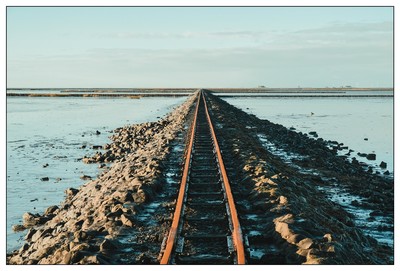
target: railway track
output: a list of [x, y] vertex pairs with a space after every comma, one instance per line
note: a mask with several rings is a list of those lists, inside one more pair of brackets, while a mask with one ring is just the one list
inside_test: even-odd
[[170, 230], [161, 247], [161, 264], [246, 264], [242, 232], [224, 163], [208, 110], [204, 92], [200, 91], [191, 130], [190, 140], [187, 149], [184, 169], [172, 222]]

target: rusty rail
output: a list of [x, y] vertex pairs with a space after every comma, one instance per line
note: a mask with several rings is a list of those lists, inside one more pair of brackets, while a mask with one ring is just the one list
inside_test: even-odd
[[231, 190], [230, 185], [226, 171], [221, 152], [211, 119], [209, 114], [205, 97], [203, 93], [202, 94], [204, 102], [206, 114], [210, 128], [218, 161], [220, 170], [224, 184], [229, 206], [231, 218], [233, 225], [233, 232], [232, 232], [234, 244], [236, 249], [237, 255], [237, 260], [238, 264], [245, 264], [245, 252], [243, 242], [242, 230], [241, 229], [233, 196]]
[[175, 244], [180, 220], [183, 207], [187, 184], [191, 156], [192, 154], [193, 145], [195, 134], [196, 124], [198, 112], [200, 101], [201, 94], [200, 92], [198, 97], [197, 104], [191, 129], [191, 135], [187, 153], [186, 154], [185, 164], [178, 196], [172, 223], [167, 240], [166, 247], [162, 258], [159, 264], [168, 264]]
[[[181, 233], [185, 219], [182, 217], [185, 212], [185, 208], [189, 208], [196, 203], [190, 202], [188, 207], [187, 202], [188, 187], [194, 185], [204, 185], [204, 183], [196, 183], [195, 171], [196, 165], [191, 172], [192, 160], [193, 159], [194, 142], [200, 141], [197, 145], [198, 151], [194, 156], [199, 158], [198, 153], [204, 151], [204, 147], [199, 146], [205, 144], [213, 149], [214, 154], [200, 157], [209, 161], [213, 160], [218, 170], [219, 179], [223, 189], [225, 199], [226, 213], [228, 217], [229, 227], [231, 235], [227, 236], [228, 242], [227, 249], [234, 260], [229, 260], [230, 263], [245, 264], [246, 261], [242, 233], [236, 209], [227, 174], [217, 139], [208, 109], [205, 97], [202, 90], [200, 91], [192, 125], [190, 139], [187, 149], [184, 168], [177, 200], [170, 231], [166, 240], [160, 264], [176, 263], [174, 255], [179, 254], [178, 250], [183, 250], [184, 242]], [[210, 234], [210, 236], [195, 236], [191, 235], [191, 238], [209, 238], [211, 242], [210, 248], [213, 248], [212, 241], [216, 242], [213, 236], [217, 238], [224, 238], [220, 235]], [[209, 136], [208, 143], [204, 143], [204, 137], [207, 137], [203, 130], [208, 126], [211, 138]], [[199, 108], [202, 99], [203, 103], [201, 118], [198, 121]], [[200, 255], [200, 263], [210, 263], [204, 260], [205, 255]], [[226, 262], [227, 258], [222, 257], [214, 259], [217, 261]], [[208, 201], [204, 198], [200, 204], [204, 204]], [[199, 127], [199, 131], [197, 131], [198, 122], [203, 123]], [[200, 134], [196, 140], [196, 133]], [[213, 224], [207, 226], [213, 227]], [[192, 176], [192, 182], [190, 181]]]

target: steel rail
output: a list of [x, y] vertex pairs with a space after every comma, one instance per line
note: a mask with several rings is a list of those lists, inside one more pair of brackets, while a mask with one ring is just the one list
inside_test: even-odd
[[191, 128], [190, 140], [187, 146], [187, 150], [182, 178], [172, 222], [168, 236], [165, 243], [165, 249], [163, 249], [160, 264], [168, 264], [173, 262], [173, 256], [177, 247], [181, 247], [178, 241], [179, 237], [178, 236], [182, 229], [183, 217], [186, 201], [187, 190], [190, 182], [189, 178], [192, 165], [193, 153], [196, 150], [194, 144], [196, 137], [199, 115], [199, 109], [202, 98], [204, 104], [204, 113], [206, 122], [204, 123], [208, 126], [210, 134], [210, 139], [212, 143], [218, 167], [219, 175], [221, 179], [227, 204], [226, 209], [229, 219], [230, 228], [232, 236], [233, 250], [231, 250], [236, 252], [235, 263], [240, 264], [246, 264], [242, 233], [230, 185], [220, 149], [214, 129], [208, 109], [205, 97], [203, 91], [200, 91], [198, 96], [196, 108]]
[[173, 251], [176, 240], [179, 224], [181, 218], [186, 190], [188, 177], [189, 175], [190, 162], [192, 154], [193, 144], [195, 136], [196, 125], [201, 95], [201, 90], [198, 97], [197, 104], [191, 129], [191, 134], [190, 141], [188, 147], [188, 151], [186, 155], [185, 164], [178, 196], [175, 210], [172, 223], [167, 240], [166, 245], [160, 264], [168, 264]]
[[211, 119], [209, 114], [207, 105], [205, 97], [203, 93], [201, 93], [202, 97], [204, 101], [205, 111], [211, 132], [214, 144], [223, 181], [225, 188], [227, 198], [230, 212], [233, 226], [233, 233], [232, 231], [234, 245], [235, 245], [237, 256], [237, 264], [245, 264], [245, 251], [243, 241], [243, 237], [241, 228], [237, 212], [228, 177], [226, 171], [221, 152]]

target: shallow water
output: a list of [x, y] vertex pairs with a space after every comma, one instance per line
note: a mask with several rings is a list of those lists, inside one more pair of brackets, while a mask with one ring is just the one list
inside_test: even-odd
[[272, 91], [255, 93], [228, 93], [230, 92], [224, 93], [213, 93], [217, 96], [237, 96], [235, 95], [242, 96], [266, 96], [264, 97], [273, 96], [294, 96], [292, 97], [301, 96], [393, 96], [393, 91], [388, 91], [384, 90], [378, 91], [371, 90], [367, 91], [347, 91], [337, 90], [317, 91], [319, 90], [313, 91], [290, 90], [282, 91], [276, 91]]
[[[299, 171], [300, 173], [316, 175], [321, 177], [321, 179], [326, 181], [325, 185], [316, 187], [325, 194], [327, 198], [343, 207], [348, 212], [354, 216], [356, 226], [364, 230], [365, 233], [371, 236], [380, 242], [388, 245], [392, 247], [394, 246], [394, 233], [391, 229], [393, 222], [389, 219], [382, 216], [375, 216], [372, 221], [371, 215], [372, 210], [361, 207], [355, 207], [351, 204], [354, 200], [361, 202], [368, 199], [349, 193], [345, 188], [339, 186], [329, 178], [325, 177], [323, 173], [315, 169], [307, 169], [297, 165], [292, 160], [302, 158], [305, 156], [294, 153], [289, 153], [278, 147], [267, 139], [264, 134], [258, 134], [258, 138], [264, 147], [273, 154], [282, 159], [282, 161]], [[380, 225], [386, 227], [386, 230], [379, 229]]]
[[[393, 167], [393, 98], [383, 97], [364, 98], [366, 97], [333, 98], [315, 97], [311, 98], [297, 97], [262, 97], [255, 98], [249, 97], [223, 98], [223, 99], [248, 113], [253, 114], [262, 119], [267, 119], [272, 122], [281, 124], [287, 127], [293, 127], [298, 131], [305, 133], [312, 131], [316, 131], [320, 137], [326, 140], [334, 140], [342, 143], [355, 151], [350, 158], [355, 157], [360, 161], [367, 163], [377, 169], [381, 161], [387, 162], [387, 169], [392, 173]], [[357, 155], [357, 152], [364, 153], [376, 153], [376, 161], [370, 161]]]
[[[84, 174], [95, 178], [99, 171], [96, 164], [86, 165], [77, 159], [94, 154], [93, 145], [103, 145], [109, 142], [110, 131], [118, 127], [130, 124], [156, 120], [171, 111], [173, 107], [182, 103], [187, 97], [173, 98], [163, 97], [135, 99], [103, 98], [43, 98], [7, 97], [7, 248], [8, 252], [19, 247], [23, 243], [22, 239], [24, 233], [12, 233], [12, 225], [22, 223], [22, 214], [26, 212], [41, 213], [49, 206], [59, 204], [64, 198], [64, 190], [70, 187], [78, 187], [84, 183], [79, 177]], [[48, 177], [50, 181], [40, 181], [44, 177]], [[82, 149], [83, 144], [87, 147]], [[96, 134], [97, 130], [101, 134]]]

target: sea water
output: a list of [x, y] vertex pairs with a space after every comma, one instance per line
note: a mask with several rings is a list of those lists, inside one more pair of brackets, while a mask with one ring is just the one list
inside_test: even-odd
[[[71, 97], [65, 98], [43, 97], [39, 98], [19, 97], [7, 97], [7, 228], [7, 252], [12, 251], [22, 245], [25, 232], [14, 233], [11, 225], [22, 224], [22, 216], [24, 212], [43, 213], [48, 206], [61, 204], [65, 196], [64, 191], [70, 187], [78, 187], [85, 183], [79, 176], [88, 175], [95, 179], [100, 172], [96, 164], [88, 165], [79, 160], [85, 155], [89, 156], [94, 154], [93, 145], [103, 145], [110, 142], [109, 136], [114, 129], [125, 125], [150, 121], [156, 121], [184, 101], [186, 97], [173, 98], [165, 97], [153, 97], [137, 99], [115, 98], [79, 98]], [[48, 178], [48, 181], [42, 181], [41, 178]]]
[[[340, 142], [354, 151], [349, 158], [354, 157], [361, 161], [373, 166], [376, 170], [380, 170], [379, 164], [383, 161], [387, 163], [387, 170], [393, 174], [393, 153], [394, 149], [393, 144], [393, 97], [297, 97], [228, 97], [223, 99], [248, 113], [253, 114], [262, 119], [266, 119], [272, 122], [280, 124], [288, 128], [293, 127], [299, 132], [308, 133], [312, 131], [317, 132], [318, 136], [326, 140], [331, 140]], [[376, 153], [376, 160], [368, 160], [357, 155], [357, 153]]]

